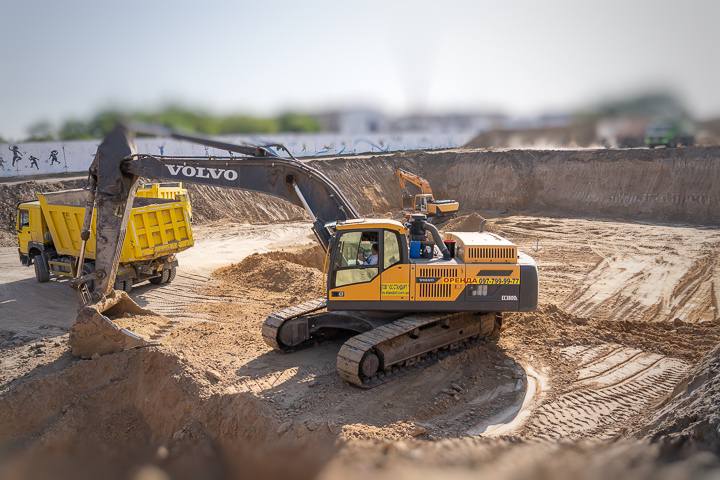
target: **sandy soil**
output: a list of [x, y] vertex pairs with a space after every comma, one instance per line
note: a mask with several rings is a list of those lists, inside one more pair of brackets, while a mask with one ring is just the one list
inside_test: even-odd
[[[237, 450], [253, 457], [252, 470], [292, 478], [320, 475], [330, 478], [350, 467], [375, 474], [419, 474], [414, 457], [422, 458], [423, 473], [451, 464], [460, 477], [480, 462], [501, 470], [510, 468], [504, 460], [487, 461], [494, 453], [515, 449], [528, 454], [528, 469], [560, 442], [582, 442], [571, 452], [561, 451], [571, 465], [583, 458], [583, 449], [621, 460], [637, 448], [636, 457], [654, 459], [663, 453], [648, 443], [630, 445], [621, 456], [610, 441], [620, 438], [667, 438], [670, 432], [688, 430], [689, 421], [675, 426], [668, 418], [668, 400], [689, 373], [720, 341], [720, 324], [716, 314], [718, 265], [711, 260], [720, 240], [718, 230], [710, 229], [538, 217], [491, 218], [487, 226], [517, 241], [539, 260], [543, 281], [540, 311], [509, 315], [499, 342], [479, 345], [366, 392], [341, 383], [335, 372], [335, 355], [342, 340], [327, 341], [310, 349], [286, 355], [271, 352], [261, 339], [259, 326], [270, 311], [316, 296], [323, 290], [320, 268], [323, 255], [294, 242], [303, 225], [287, 224], [265, 229], [266, 237], [260, 239], [255, 226], [234, 226], [241, 239], [212, 227], [202, 231], [213, 252], [221, 253], [232, 244], [241, 252], [266, 251], [271, 237], [275, 248], [287, 245], [283, 252], [225, 258], [230, 265], [211, 273], [190, 259], [172, 284], [158, 288], [140, 287], [132, 294], [139, 304], [163, 317], [128, 316], [123, 322], [156, 345], [89, 361], [74, 361], [67, 355], [62, 322], [53, 336], [46, 334], [42, 321], [56, 314], [38, 309], [23, 317], [13, 315], [15, 328], [23, 325], [24, 339], [8, 333], [1, 349], [4, 373], [1, 424], [10, 425], [0, 442], [15, 453], [4, 467], [21, 477], [42, 477], [60, 467], [72, 470], [74, 464], [50, 454], [74, 443], [74, 455], [103, 460], [86, 466], [89, 477], [110, 467], [118, 479], [149, 465], [176, 476], [188, 477], [181, 455], [194, 448], [205, 452], [186, 459], [210, 477], [223, 477], [241, 468], [228, 452]], [[313, 442], [324, 453], [305, 459], [303, 476], [267, 465], [267, 453], [279, 447], [294, 450], [304, 442]], [[145, 446], [107, 453], [118, 429], [128, 432], [126, 441]], [[158, 380], [166, 391], [157, 401], [176, 406], [161, 415], [146, 395], [156, 396]], [[58, 282], [40, 285], [27, 281], [22, 292], [52, 292], [65, 286]], [[43, 401], [44, 417], [21, 421], [24, 410]], [[690, 432], [696, 447], [680, 461], [689, 462], [708, 445]], [[223, 414], [224, 420], [211, 420], [212, 412], [233, 410], [235, 402], [242, 402], [241, 414]], [[7, 254], [7, 273], [18, 279], [23, 276]], [[248, 427], [246, 414], [262, 420]], [[455, 223], [478, 223], [472, 217], [457, 219]], [[20, 453], [11, 445], [31, 445]], [[632, 270], [640, 263], [643, 280]], [[191, 422], [182, 412], [194, 410]], [[113, 407], [99, 401], [112, 397]], [[47, 465], [31, 461], [46, 458]], [[694, 471], [692, 462], [683, 471]]]
[[[323, 292], [322, 255], [313, 244], [301, 212], [264, 202], [262, 196], [216, 198], [212, 189], [203, 192], [198, 211], [206, 223], [196, 228], [197, 246], [181, 255], [178, 276], [169, 286], [137, 286], [131, 297], [153, 315], [129, 315], [118, 321], [149, 341], [146, 347], [88, 360], [70, 358], [66, 333], [75, 316], [75, 300], [63, 282], [35, 283], [32, 269], [20, 266], [13, 248], [0, 248], [0, 478], [241, 478], [466, 477], [487, 474], [500, 478], [607, 478], [610, 474], [644, 478], [709, 478], [720, 473], [717, 374], [720, 338], [720, 230], [716, 226], [717, 186], [709, 184], [718, 165], [712, 149], [682, 149], [683, 159], [665, 158], [669, 153], [640, 152], [622, 164], [622, 152], [474, 152], [451, 152], [317, 161], [364, 211], [389, 216], [399, 202], [391, 171], [395, 163], [436, 172], [428, 176], [440, 195], [459, 199], [467, 214], [446, 223], [443, 228], [477, 229], [486, 216], [485, 228], [510, 238], [538, 260], [541, 277], [541, 305], [537, 312], [507, 315], [500, 339], [477, 345], [367, 391], [344, 384], [335, 373], [335, 356], [343, 339], [333, 339], [291, 354], [272, 353], [262, 340], [259, 327], [269, 312], [316, 296]], [[591, 210], [606, 220], [508, 213], [535, 210], [578, 215]], [[286, 223], [259, 225], [232, 223], [241, 217], [257, 223], [266, 210]], [[240, 202], [231, 218], [218, 219], [216, 205]], [[347, 181], [358, 168], [368, 181], [362, 187]], [[501, 192], [490, 182], [493, 175], [505, 177]], [[661, 222], [680, 218], [695, 225], [666, 225]], [[653, 223], [627, 222], [634, 214]]]

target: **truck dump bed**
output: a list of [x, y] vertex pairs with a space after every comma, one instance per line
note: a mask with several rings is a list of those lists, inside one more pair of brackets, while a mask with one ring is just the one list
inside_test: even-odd
[[[190, 222], [188, 199], [186, 197], [179, 199], [136, 198], [130, 216], [119, 263], [125, 263], [148, 260], [182, 251], [192, 246], [194, 242]], [[88, 192], [80, 189], [38, 194], [40, 205], [57, 253], [63, 255], [78, 256], [81, 242], [80, 236], [84, 215], [84, 207]], [[93, 212], [90, 238], [87, 243], [86, 258], [94, 259], [96, 250], [96, 212]]]

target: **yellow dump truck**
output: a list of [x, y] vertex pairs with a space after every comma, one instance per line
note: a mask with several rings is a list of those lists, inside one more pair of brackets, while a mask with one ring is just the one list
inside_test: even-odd
[[[191, 226], [189, 199], [181, 184], [176, 183], [171, 185], [151, 184], [140, 187], [132, 208], [122, 249], [115, 288], [130, 291], [134, 284], [148, 279], [153, 284], [169, 283], [174, 279], [178, 263], [175, 254], [192, 246], [194, 242]], [[34, 265], [36, 278], [40, 282], [46, 282], [53, 276], [75, 277], [81, 242], [81, 231], [88, 192], [82, 188], [57, 192], [38, 194], [37, 200], [20, 203], [17, 208], [17, 225], [19, 258], [24, 266]], [[96, 238], [96, 212], [93, 212], [91, 234], [87, 244], [83, 272], [88, 273], [94, 270]]]

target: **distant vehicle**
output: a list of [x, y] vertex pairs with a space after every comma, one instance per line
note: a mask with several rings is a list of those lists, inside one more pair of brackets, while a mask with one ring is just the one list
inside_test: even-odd
[[676, 120], [662, 120], [650, 123], [646, 129], [645, 138], [645, 145], [650, 148], [654, 148], [658, 146], [675, 147], [682, 145], [687, 146], [694, 145], [695, 139], [690, 126], [688, 122]]

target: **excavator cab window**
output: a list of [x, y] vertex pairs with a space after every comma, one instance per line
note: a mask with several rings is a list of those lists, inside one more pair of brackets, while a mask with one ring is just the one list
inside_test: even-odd
[[338, 241], [338, 248], [333, 266], [335, 273], [335, 287], [370, 281], [379, 274], [379, 266], [376, 262], [373, 266], [367, 264], [372, 254], [372, 249], [373, 245], [378, 245], [379, 235], [379, 231], [354, 231], [342, 233]]
[[402, 258], [400, 251], [400, 244], [397, 233], [386, 230], [383, 233], [383, 268], [386, 269], [400, 262]]
[[416, 199], [416, 203], [415, 207], [417, 211], [423, 212], [427, 212], [428, 197], [423, 195], [419, 195], [415, 197]]

